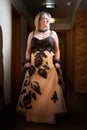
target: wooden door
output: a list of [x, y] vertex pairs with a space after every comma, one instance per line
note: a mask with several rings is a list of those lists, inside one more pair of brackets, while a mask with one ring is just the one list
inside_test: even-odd
[[20, 83], [21, 73], [21, 47], [20, 32], [20, 24], [21, 26], [20, 19], [20, 15], [19, 13], [13, 5], [12, 6], [12, 39], [11, 54], [11, 95], [12, 101], [17, 99], [19, 95], [20, 88], [21, 82]]

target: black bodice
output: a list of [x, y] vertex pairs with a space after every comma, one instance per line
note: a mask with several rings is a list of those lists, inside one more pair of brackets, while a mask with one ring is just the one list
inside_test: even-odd
[[42, 40], [37, 39], [39, 38], [34, 37], [32, 38], [31, 47], [31, 51], [40, 50], [44, 51], [45, 50], [53, 51], [54, 49], [54, 39], [50, 36]]

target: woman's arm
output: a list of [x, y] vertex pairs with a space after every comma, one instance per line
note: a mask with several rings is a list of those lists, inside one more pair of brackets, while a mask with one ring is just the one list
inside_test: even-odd
[[29, 60], [30, 59], [31, 47], [31, 40], [33, 35], [32, 32], [28, 35], [27, 44], [27, 46], [25, 56], [26, 60]]
[[24, 67], [26, 68], [30, 66], [31, 58], [31, 40], [33, 36], [33, 32], [32, 32], [28, 35], [27, 44], [25, 55], [25, 59], [26, 59]]
[[55, 45], [55, 51], [54, 52], [55, 56], [54, 61], [55, 59], [55, 64], [56, 68], [60, 68], [60, 56], [59, 43], [59, 39], [57, 33], [54, 31], [52, 31], [52, 35], [54, 39]]

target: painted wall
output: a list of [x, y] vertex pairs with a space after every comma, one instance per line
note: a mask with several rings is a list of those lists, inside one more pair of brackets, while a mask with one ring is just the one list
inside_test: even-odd
[[3, 51], [2, 49], [3, 55], [3, 63], [4, 67], [3, 65], [4, 71], [4, 84], [3, 82], [4, 86], [3, 88], [4, 90], [4, 96], [6, 105], [8, 102], [9, 104], [10, 98], [10, 54], [11, 56], [10, 52], [11, 48], [10, 49], [11, 45], [10, 47], [11, 41], [11, 13], [10, 4], [10, 0], [1, 0], [0, 3], [0, 25], [2, 29], [2, 36], [3, 40], [2, 38], [3, 44], [2, 42], [3, 47]]

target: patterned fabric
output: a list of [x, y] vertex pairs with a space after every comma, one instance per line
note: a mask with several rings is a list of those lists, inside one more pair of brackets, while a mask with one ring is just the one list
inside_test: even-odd
[[56, 70], [53, 63], [54, 51], [54, 41], [52, 37], [50, 36], [43, 40], [40, 40], [34, 37], [33, 36], [31, 47], [31, 65], [26, 71], [26, 72], [21, 90], [18, 102], [17, 109], [17, 110], [25, 115], [27, 121], [40, 122], [49, 123], [53, 124], [56, 122], [55, 117], [56, 114], [60, 114], [66, 112], [66, 107], [63, 95], [62, 84], [63, 86], [62, 74], [60, 69]]

